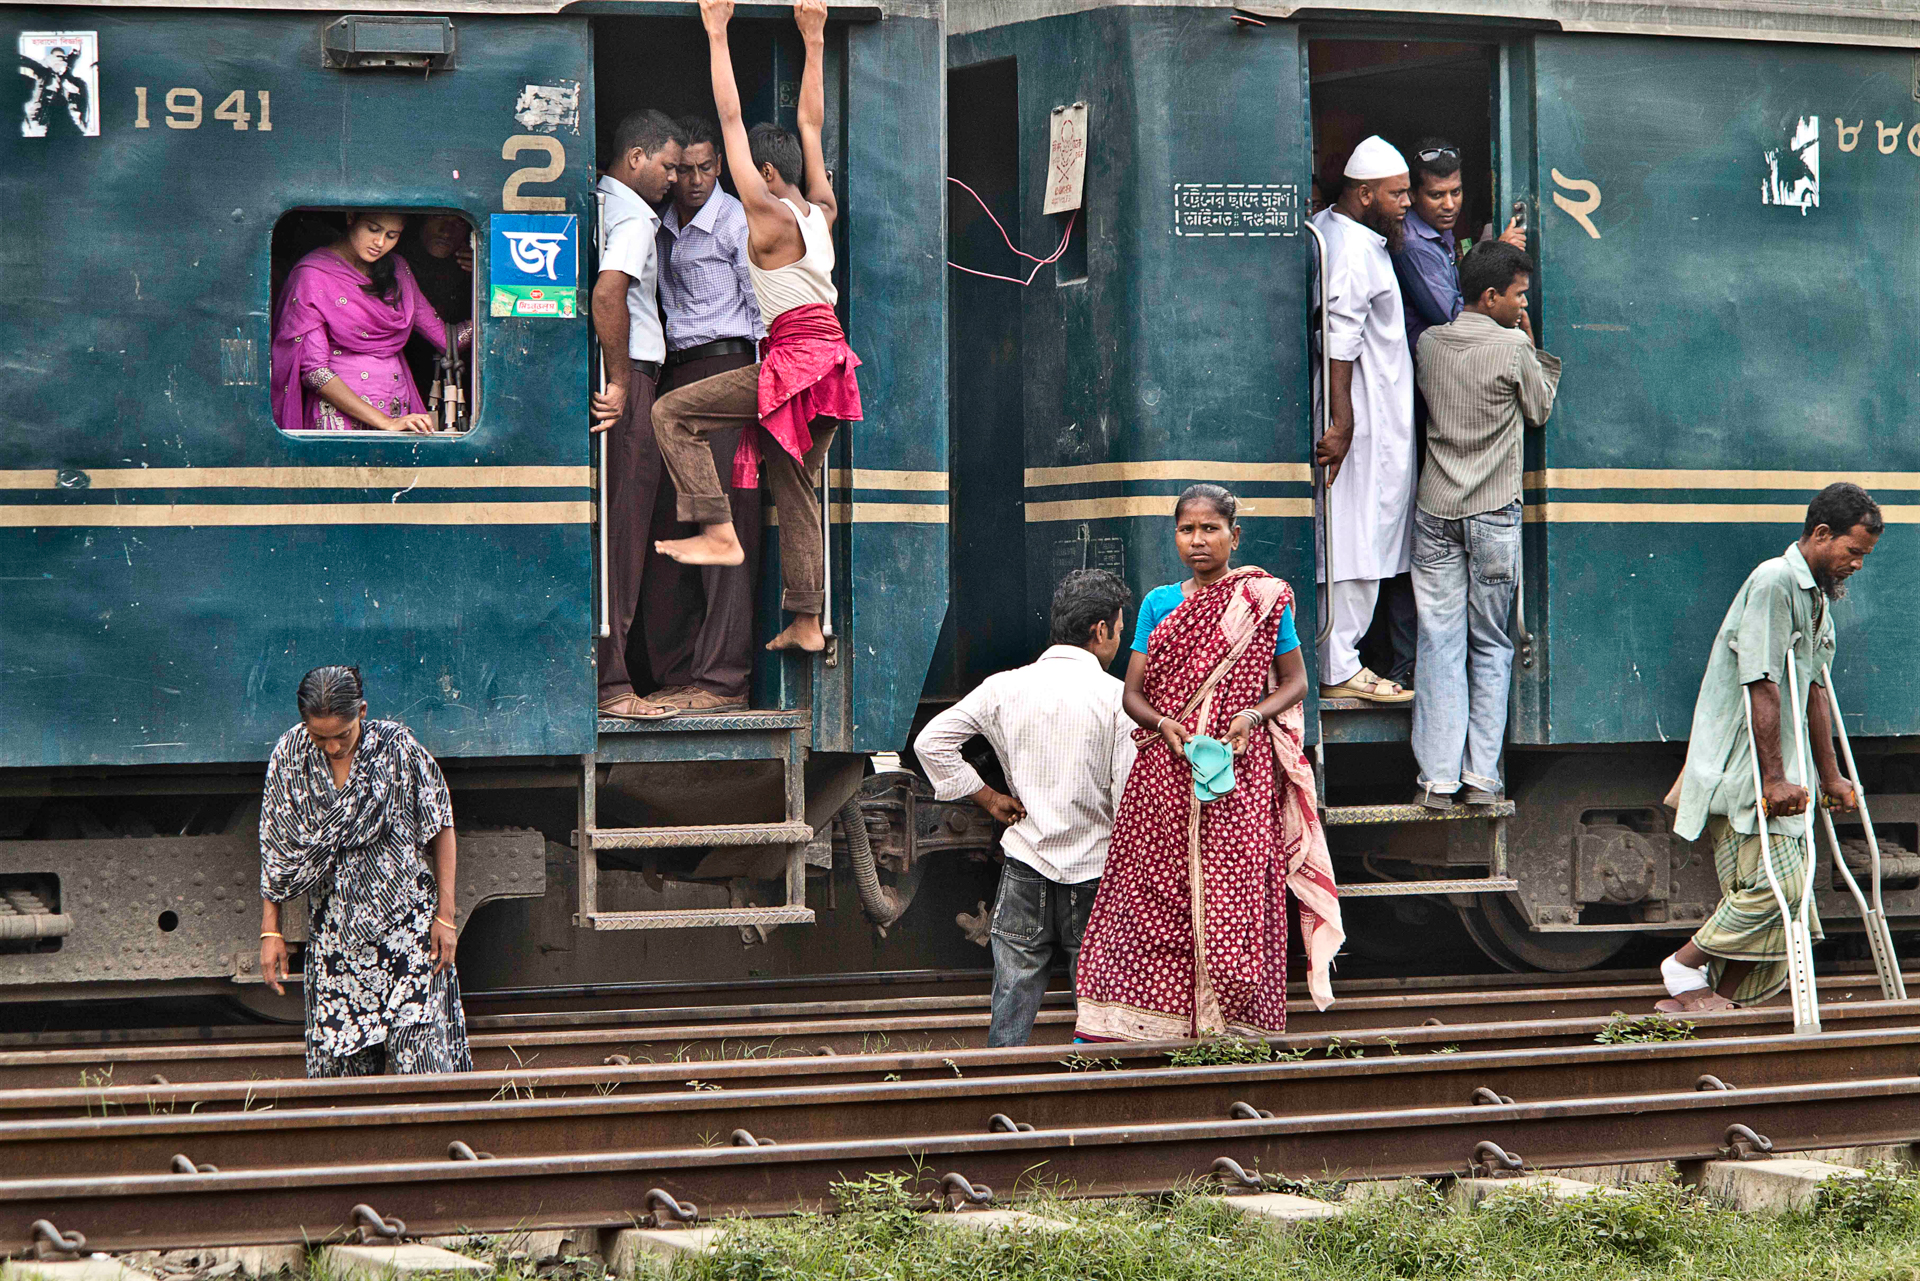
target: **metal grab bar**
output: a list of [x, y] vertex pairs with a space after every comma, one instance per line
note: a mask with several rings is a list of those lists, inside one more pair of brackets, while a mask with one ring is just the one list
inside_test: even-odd
[[[832, 619], [832, 584], [833, 570], [831, 552], [831, 509], [832, 471], [829, 458], [823, 456], [822, 467], [820, 509], [821, 516], [823, 597], [820, 618], [822, 636], [830, 641], [835, 635]], [[848, 472], [848, 487], [851, 488], [851, 468]]]
[[[609, 564], [609, 511], [606, 473], [607, 439], [612, 427], [590, 435], [596, 447], [594, 466], [597, 514], [599, 624], [596, 633], [601, 639], [611, 637], [611, 610]], [[596, 191], [595, 263], [596, 272], [605, 247], [605, 193]], [[605, 352], [596, 338], [595, 344], [599, 392], [604, 393], [609, 383]]]
[[[1330, 359], [1327, 340], [1328, 272], [1328, 251], [1323, 234], [1309, 219], [1301, 222], [1313, 240], [1317, 261], [1317, 286], [1319, 298], [1319, 375], [1312, 436], [1315, 452], [1330, 423]], [[1310, 456], [1310, 464], [1313, 468], [1322, 572], [1325, 584], [1324, 605], [1316, 638], [1316, 646], [1324, 646], [1330, 637], [1332, 625], [1331, 591], [1334, 581], [1331, 558], [1331, 504], [1330, 485], [1326, 483], [1324, 471]]]

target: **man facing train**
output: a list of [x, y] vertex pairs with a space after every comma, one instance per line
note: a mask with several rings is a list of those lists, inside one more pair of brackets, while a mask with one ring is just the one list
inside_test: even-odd
[[1329, 375], [1315, 395], [1327, 397], [1326, 428], [1315, 450], [1315, 462], [1324, 469], [1327, 561], [1321, 568], [1331, 629], [1321, 656], [1321, 697], [1357, 697], [1380, 703], [1406, 703], [1414, 696], [1399, 683], [1378, 676], [1361, 663], [1357, 649], [1372, 620], [1382, 581], [1409, 572], [1414, 488], [1413, 400], [1415, 373], [1405, 334], [1404, 309], [1390, 254], [1402, 248], [1410, 187], [1408, 165], [1397, 149], [1375, 135], [1361, 142], [1346, 163], [1342, 190], [1333, 203], [1310, 220], [1325, 239], [1327, 258], [1325, 341]]
[[[1832, 715], [1821, 676], [1836, 652], [1831, 605], [1874, 547], [1884, 525], [1877, 503], [1857, 485], [1841, 482], [1824, 488], [1809, 504], [1800, 540], [1750, 573], [1716, 633], [1696, 705], [1684, 771], [1668, 801], [1677, 810], [1673, 830], [1686, 841], [1708, 836], [1723, 897], [1705, 924], [1660, 967], [1671, 998], [1655, 1005], [1661, 1013], [1707, 1013], [1765, 1000], [1788, 984], [1786, 925], [1762, 862], [1757, 803], [1763, 799], [1774, 872], [1783, 888], [1805, 884], [1804, 813], [1810, 801], [1802, 754], [1784, 751], [1809, 734], [1823, 805], [1847, 812], [1857, 801], [1836, 760]], [[1794, 687], [1784, 707], [1780, 690], [1790, 645], [1795, 656]], [[1804, 704], [1807, 722], [1795, 733], [1788, 720]], [[1756, 797], [1753, 759], [1757, 747], [1762, 797]], [[1809, 912], [1813, 938], [1821, 938], [1817, 913]], [[1746, 702], [1750, 696], [1752, 727], [1749, 738]]]

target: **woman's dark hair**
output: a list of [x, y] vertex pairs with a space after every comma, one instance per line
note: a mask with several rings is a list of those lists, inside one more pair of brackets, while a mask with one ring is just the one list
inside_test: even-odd
[[[383, 301], [398, 306], [397, 263], [397, 245], [395, 250], [391, 250], [369, 265], [369, 278], [362, 288], [371, 295]], [[353, 226], [364, 218], [384, 216], [387, 211], [355, 211], [348, 217], [348, 232], [351, 233]]]
[[312, 669], [301, 680], [296, 695], [298, 710], [303, 720], [317, 717], [336, 718], [351, 718], [358, 715], [364, 698], [362, 678], [357, 666], [328, 665]]
[[1818, 526], [1825, 525], [1834, 537], [1844, 536], [1857, 526], [1876, 537], [1883, 531], [1883, 517], [1879, 506], [1863, 488], [1850, 482], [1836, 482], [1823, 489], [1810, 501], [1803, 529], [1803, 537], [1810, 537]]
[[1208, 483], [1197, 483], [1184, 490], [1177, 500], [1174, 515], [1176, 521], [1187, 504], [1194, 502], [1204, 502], [1210, 506], [1231, 526], [1236, 518], [1239, 501], [1231, 492], [1219, 485]]
[[803, 173], [803, 153], [798, 139], [789, 131], [774, 123], [765, 122], [754, 125], [749, 131], [749, 144], [752, 161], [756, 167], [771, 165], [779, 176], [790, 186], [799, 186]]
[[1098, 569], [1080, 569], [1068, 573], [1057, 586], [1052, 598], [1050, 614], [1050, 644], [1085, 645], [1092, 639], [1093, 629], [1101, 622], [1111, 623], [1131, 602], [1131, 593], [1125, 583], [1112, 572]]

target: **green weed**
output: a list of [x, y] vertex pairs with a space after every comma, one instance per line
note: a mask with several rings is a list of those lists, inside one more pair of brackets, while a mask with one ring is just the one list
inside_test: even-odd
[[1693, 1040], [1695, 1025], [1692, 1021], [1674, 1020], [1658, 1013], [1635, 1017], [1616, 1010], [1607, 1024], [1595, 1037], [1596, 1043], [1612, 1045], [1637, 1044]]

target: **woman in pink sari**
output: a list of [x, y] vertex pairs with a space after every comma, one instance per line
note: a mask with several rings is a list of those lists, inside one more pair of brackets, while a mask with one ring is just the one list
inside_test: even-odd
[[[284, 430], [375, 430], [432, 434], [438, 426], [422, 401], [402, 354], [409, 337], [416, 331], [443, 352], [449, 344], [448, 330], [419, 290], [407, 261], [393, 252], [406, 223], [403, 215], [384, 212], [354, 213], [341, 240], [303, 256], [287, 276], [272, 323], [271, 396], [275, 422]], [[453, 341], [466, 346], [473, 330], [469, 322], [454, 332]]]
[[[1090, 1041], [1175, 1039], [1224, 1034], [1268, 1036], [1285, 1030], [1288, 897], [1297, 902], [1309, 965], [1309, 991], [1319, 1009], [1331, 1003], [1329, 965], [1343, 938], [1336, 888], [1303, 744], [1304, 665], [1294, 633], [1291, 587], [1256, 567], [1232, 568], [1230, 557], [1239, 544], [1235, 497], [1216, 485], [1195, 485], [1182, 494], [1175, 509], [1176, 546], [1193, 579], [1158, 589], [1144, 598], [1124, 698], [1140, 750], [1116, 814], [1109, 857], [1083, 942], [1077, 978], [1077, 1038]], [[1203, 803], [1186, 752], [1188, 738], [1202, 734], [1225, 743], [1232, 753], [1232, 789]]]

